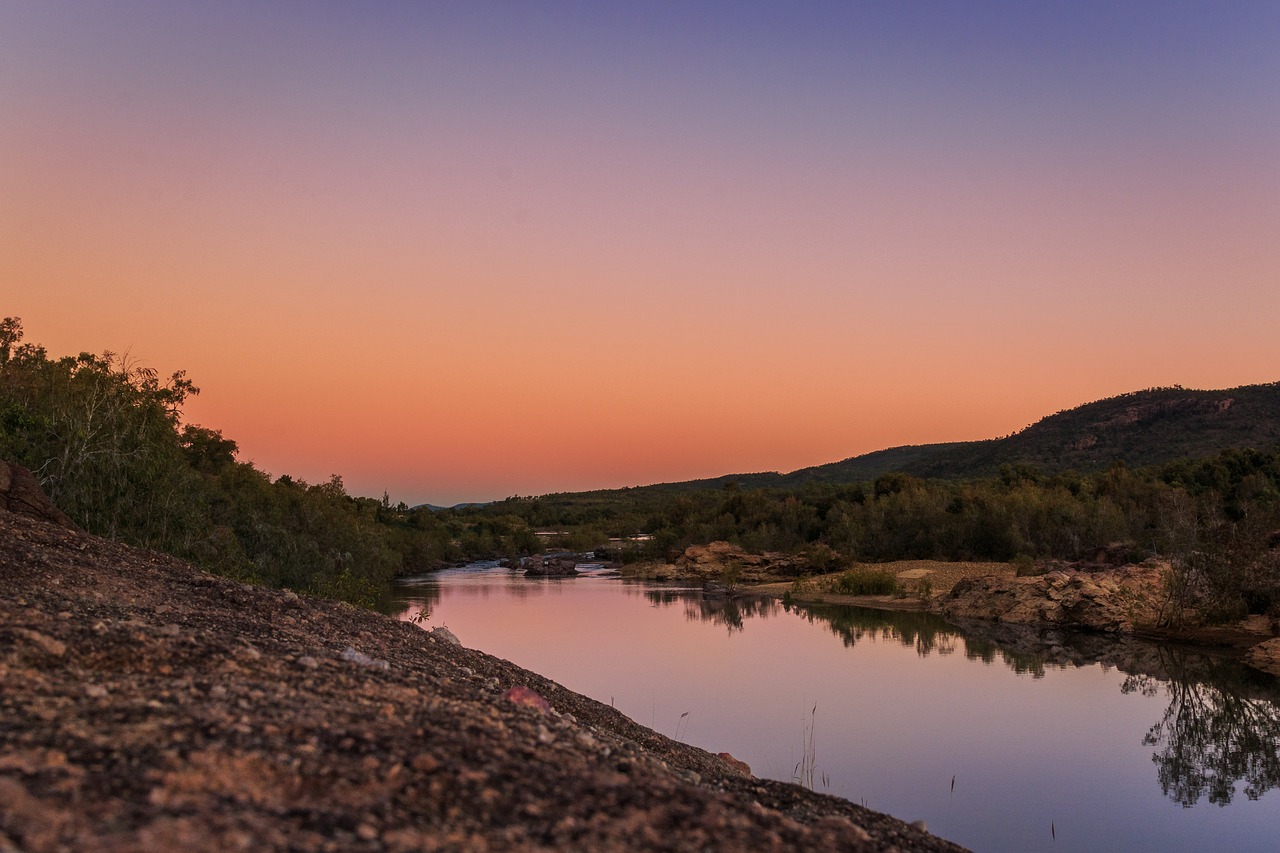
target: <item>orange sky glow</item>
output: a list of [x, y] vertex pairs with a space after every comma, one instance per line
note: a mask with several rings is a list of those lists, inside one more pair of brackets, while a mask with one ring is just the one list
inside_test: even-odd
[[922, 16], [890, 3], [874, 12], [817, 4], [804, 16], [768, 5], [707, 3], [617, 14], [566, 5], [127, 4], [8, 4], [0, 14], [0, 308], [53, 354], [122, 350], [164, 373], [183, 368], [204, 392], [187, 406], [188, 421], [222, 429], [258, 467], [318, 482], [340, 472], [351, 492], [432, 504], [806, 467], [892, 445], [1002, 436], [1056, 410], [1151, 385], [1222, 387], [1280, 380], [1280, 41], [1280, 12], [1274, 4], [1129, 6], [1047, 5], [1014, 14], [984, 4]]

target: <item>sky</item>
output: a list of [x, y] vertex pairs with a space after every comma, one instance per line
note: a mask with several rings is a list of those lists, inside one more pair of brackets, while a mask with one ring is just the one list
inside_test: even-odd
[[22, 317], [28, 338], [57, 355], [114, 350], [167, 374], [182, 368], [202, 390], [185, 415], [238, 441], [241, 460], [316, 483], [340, 473], [351, 493], [438, 504], [806, 467], [896, 445], [1004, 436], [1058, 410], [1153, 385], [1222, 388], [1280, 379], [1280, 3], [1266, 2], [482, 2], [0, 2], [0, 315]]

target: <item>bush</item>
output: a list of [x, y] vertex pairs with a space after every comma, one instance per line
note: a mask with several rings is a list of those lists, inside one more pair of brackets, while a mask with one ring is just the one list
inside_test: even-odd
[[1038, 566], [1036, 560], [1028, 554], [1019, 554], [1009, 562], [1015, 570], [1015, 575], [1019, 577], [1034, 576], [1046, 574], [1043, 566]]
[[896, 576], [891, 572], [885, 570], [865, 569], [850, 569], [839, 575], [835, 582], [834, 591], [846, 595], [887, 595], [894, 594], [898, 588]]

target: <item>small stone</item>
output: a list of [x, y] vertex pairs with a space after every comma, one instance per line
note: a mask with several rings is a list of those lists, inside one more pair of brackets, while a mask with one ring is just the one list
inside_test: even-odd
[[85, 687], [85, 695], [91, 698], [104, 698], [109, 695], [109, 691], [104, 686], [91, 684]]
[[171, 623], [172, 624], [167, 624], [160, 629], [160, 633], [167, 636], [171, 636], [175, 637], [181, 635], [181, 629], [179, 625]]
[[62, 657], [66, 652], [65, 644], [51, 637], [29, 629], [18, 628], [13, 631], [14, 634], [25, 639], [45, 653], [55, 657]]
[[833, 814], [820, 817], [815, 823], [815, 827], [833, 832], [841, 836], [852, 835], [856, 836], [854, 830], [859, 828], [850, 820], [844, 816]]
[[513, 704], [531, 708], [545, 714], [552, 710], [549, 702], [532, 689], [526, 686], [515, 686], [503, 693], [502, 698]]
[[440, 761], [428, 753], [421, 753], [413, 758], [410, 765], [415, 771], [427, 773], [436, 771], [440, 766]]
[[721, 752], [716, 755], [719, 758], [731, 767], [741, 773], [749, 777], [753, 775], [750, 767], [747, 763], [737, 759], [728, 752]]
[[378, 830], [372, 825], [366, 823], [360, 825], [356, 831], [357, 836], [362, 840], [367, 841], [371, 841], [378, 838]]
[[375, 659], [368, 656], [351, 647], [347, 647], [341, 655], [341, 659], [366, 667], [384, 670], [389, 670], [390, 666], [389, 662], [383, 659]]
[[427, 633], [429, 638], [457, 646], [461, 645], [460, 641], [447, 627], [439, 626]]
[[304, 668], [315, 669], [319, 667], [319, 661], [314, 657], [307, 655], [298, 658], [297, 663]]

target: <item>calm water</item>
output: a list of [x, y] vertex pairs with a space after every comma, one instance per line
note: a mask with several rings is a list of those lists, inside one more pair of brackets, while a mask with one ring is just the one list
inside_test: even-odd
[[1280, 838], [1280, 686], [1236, 664], [1186, 649], [1006, 630], [998, 636], [959, 629], [928, 615], [843, 607], [789, 608], [773, 600], [705, 600], [701, 592], [590, 575], [566, 580], [535, 580], [485, 563], [428, 576], [396, 592], [405, 619], [427, 606], [426, 628], [446, 624], [466, 646], [495, 654], [617, 708], [636, 720], [678, 740], [743, 759], [757, 775], [790, 781], [805, 775], [806, 738], [813, 740], [813, 786], [907, 820], [925, 820], [931, 831], [979, 851], [1277, 851]]

